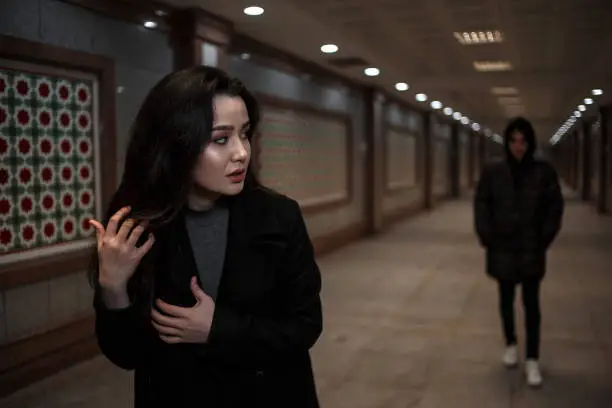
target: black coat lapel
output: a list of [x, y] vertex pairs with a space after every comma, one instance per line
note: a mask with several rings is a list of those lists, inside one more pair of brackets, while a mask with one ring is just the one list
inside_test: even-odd
[[156, 296], [169, 303], [177, 306], [186, 307], [192, 307], [195, 303], [195, 299], [191, 293], [190, 282], [192, 276], [198, 276], [197, 269], [185, 223], [184, 214], [181, 212], [167, 227], [162, 233], [163, 247], [161, 255], [157, 261], [156, 270]]

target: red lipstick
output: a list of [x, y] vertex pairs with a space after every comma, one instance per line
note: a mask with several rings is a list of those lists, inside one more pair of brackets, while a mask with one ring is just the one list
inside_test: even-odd
[[246, 174], [246, 170], [244, 169], [239, 169], [227, 175], [232, 183], [239, 183], [244, 181]]

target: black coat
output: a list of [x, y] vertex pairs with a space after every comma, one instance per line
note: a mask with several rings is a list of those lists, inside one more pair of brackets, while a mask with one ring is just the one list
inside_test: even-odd
[[564, 202], [557, 175], [553, 167], [545, 162], [532, 158], [522, 171], [521, 181], [516, 184], [509, 161], [492, 162], [484, 168], [476, 190], [474, 205], [474, 214], [476, 231], [481, 243], [486, 249], [486, 271], [493, 278], [518, 282], [527, 279], [543, 279], [546, 273], [546, 252], [560, 230], [564, 208]]
[[[137, 300], [130, 308], [116, 311], [106, 309], [99, 300], [95, 301], [97, 338], [103, 354], [117, 366], [130, 370], [135, 369], [135, 408], [188, 408], [196, 407], [219, 408], [266, 407], [318, 408], [318, 401], [309, 351], [322, 333], [322, 311], [320, 298], [321, 278], [312, 247], [298, 204], [289, 198], [261, 189], [241, 193], [230, 200], [230, 222], [225, 262], [208, 343], [168, 345], [160, 340], [150, 322], [149, 303]], [[169, 303], [185, 307], [196, 304], [189, 283], [192, 276], [198, 275], [183, 217], [179, 217], [158, 233], [155, 245], [161, 245], [155, 260], [156, 271], [155, 297], [160, 297]]]

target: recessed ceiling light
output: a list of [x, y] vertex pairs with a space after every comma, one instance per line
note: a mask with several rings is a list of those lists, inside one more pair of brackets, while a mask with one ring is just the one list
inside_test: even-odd
[[158, 16], [163, 17], [167, 15], [168, 13], [166, 11], [158, 9], [157, 11], [156, 9], [154, 13]]
[[247, 7], [243, 10], [244, 14], [251, 16], [258, 16], [263, 14], [264, 13], [264, 9], [262, 7], [256, 6], [250, 6], [248, 7]]
[[449, 116], [453, 114], [453, 109], [449, 107], [445, 107], [443, 111], [445, 115]]
[[574, 111], [574, 116], [577, 118], [581, 117], [582, 115], [579, 111], [575, 110], [577, 111]]
[[372, 67], [364, 69], [364, 72], [366, 76], [377, 76], [380, 74], [380, 70], [376, 68]]
[[590, 105], [593, 104], [593, 99], [589, 98], [585, 98], [584, 101], [584, 102], [586, 105]]
[[578, 110], [582, 112], [586, 110], [586, 106], [584, 105], [579, 105], [578, 108]]
[[248, 53], [242, 53], [240, 56], [241, 59], [246, 60], [250, 59], [251, 55]]
[[467, 125], [469, 122], [469, 118], [465, 116], [464, 115], [461, 119], [461, 123], [464, 123], [462, 124]]
[[512, 70], [512, 66], [510, 62], [506, 61], [476, 61], [472, 64], [476, 70], [480, 72], [506, 71]]
[[418, 93], [420, 94], [416, 94], [415, 99], [420, 102], [424, 102], [427, 101], [428, 98], [426, 94], [422, 93]]
[[401, 82], [399, 82], [395, 84], [395, 89], [398, 91], [406, 91], [409, 89], [409, 85], [407, 83]]
[[498, 30], [479, 30], [481, 31], [461, 32], [454, 32], [454, 36], [460, 44], [465, 45], [490, 44], [493, 43], [499, 43], [503, 41], [503, 33]]
[[461, 120], [462, 116], [463, 115], [459, 112], [455, 112], [453, 115], [453, 118], [456, 120]]
[[593, 89], [592, 92], [592, 94], [596, 96], [601, 95], [603, 94], [603, 90], [601, 89]]
[[480, 129], [480, 125], [478, 123], [474, 123], [473, 125], [472, 123], [472, 129], [475, 131], [479, 131]]
[[145, 21], [143, 24], [145, 28], [153, 29], [157, 27], [157, 23], [153, 21]]
[[339, 48], [337, 45], [333, 44], [324, 44], [326, 45], [322, 45], [321, 48], [320, 48], [323, 53], [333, 53], [337, 52]]
[[438, 109], [442, 108], [442, 103], [438, 101], [432, 101], [430, 105], [432, 108], [437, 110]]

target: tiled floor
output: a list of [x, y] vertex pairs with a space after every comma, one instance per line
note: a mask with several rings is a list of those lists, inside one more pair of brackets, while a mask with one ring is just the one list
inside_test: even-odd
[[[543, 287], [542, 299], [543, 325], [542, 361], [545, 384], [540, 390], [526, 388], [521, 369], [507, 371], [500, 365], [501, 339], [494, 283], [485, 277], [483, 270], [483, 254], [473, 235], [471, 209], [469, 199], [443, 205], [439, 209], [401, 224], [386, 234], [353, 245], [320, 260], [324, 276], [325, 332], [312, 354], [323, 408], [433, 408], [460, 407], [607, 408], [612, 407], [612, 319], [605, 314], [612, 310], [612, 219], [597, 217], [592, 208], [568, 197], [564, 229], [549, 256], [549, 273]], [[20, 392], [0, 403], [0, 407], [41, 408], [111, 407], [126, 408], [131, 406], [130, 375], [113, 367], [102, 358], [97, 358]]]

